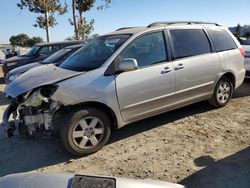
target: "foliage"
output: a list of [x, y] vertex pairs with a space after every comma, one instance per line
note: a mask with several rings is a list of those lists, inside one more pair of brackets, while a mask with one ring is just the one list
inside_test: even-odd
[[[76, 39], [80, 39], [79, 38], [80, 35], [83, 40], [88, 40], [88, 38], [90, 34], [94, 29], [93, 26], [94, 22], [93, 18], [89, 23], [86, 21], [86, 19], [83, 14], [84, 13], [90, 10], [93, 8], [96, 2], [96, 0], [72, 0], [73, 16], [73, 22], [70, 18], [69, 20], [70, 24], [74, 26], [74, 28]], [[101, 10], [109, 7], [109, 4], [114, 0], [101, 0], [102, 4], [97, 7], [98, 10]], [[79, 19], [77, 20], [76, 18], [75, 9], [78, 10]]]
[[39, 43], [43, 42], [43, 39], [41, 37], [37, 37], [29, 38], [29, 36], [23, 33], [21, 34], [19, 34], [15, 36], [11, 36], [9, 40], [11, 45], [14, 47], [15, 46], [20, 46], [24, 47], [27, 46], [31, 47], [37, 43]]
[[52, 13], [59, 12], [60, 15], [64, 14], [67, 10], [67, 5], [63, 6], [62, 5], [60, 1], [61, 0], [20, 0], [20, 3], [17, 3], [17, 6], [22, 10], [26, 7], [28, 8], [30, 12], [38, 13], [43, 14], [47, 11], [47, 12]]
[[88, 40], [90, 34], [94, 29], [93, 25], [94, 23], [94, 19], [92, 19], [89, 23], [87, 22], [85, 17], [83, 18], [83, 22], [82, 24], [79, 20], [78, 23], [78, 30], [80, 37], [81, 35], [83, 40]]
[[[41, 28], [43, 29], [46, 29], [46, 21], [45, 17], [41, 16], [38, 16], [36, 20], [36, 23], [32, 26]], [[53, 27], [52, 28], [56, 25], [57, 25], [56, 19], [55, 19], [54, 15], [50, 15], [48, 18], [48, 23], [49, 27]]]
[[17, 3], [17, 7], [19, 7], [22, 11], [24, 8], [28, 8], [29, 11], [35, 13], [44, 15], [42, 16], [38, 16], [36, 20], [36, 23], [32, 26], [38, 27], [44, 29], [46, 29], [47, 41], [48, 43], [49, 41], [49, 27], [54, 27], [57, 23], [55, 18], [53, 14], [57, 12], [60, 15], [62, 15], [67, 12], [67, 6], [66, 1], [63, 6], [62, 3], [59, 1], [61, 0], [20, 0], [20, 3]]
[[240, 24], [238, 24], [235, 30], [235, 34], [238, 38], [239, 37], [241, 36], [241, 28]]
[[14, 46], [26, 46], [26, 42], [29, 38], [28, 35], [27, 35], [23, 33], [21, 34], [20, 34], [16, 36], [11, 36], [9, 40], [11, 45]]
[[26, 45], [30, 47], [31, 47], [38, 43], [42, 43], [43, 41], [44, 40], [40, 37], [31, 37], [33, 38], [29, 38], [26, 42]]

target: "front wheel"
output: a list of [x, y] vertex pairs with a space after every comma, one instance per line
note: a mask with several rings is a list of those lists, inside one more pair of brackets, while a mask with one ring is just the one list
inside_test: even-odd
[[213, 106], [219, 108], [219, 107], [223, 107], [228, 103], [232, 96], [233, 92], [233, 86], [232, 82], [229, 78], [225, 77], [222, 77], [219, 82], [218, 82], [216, 86], [212, 97], [208, 102]]
[[90, 108], [83, 108], [85, 109], [80, 109], [71, 114], [64, 124], [60, 130], [60, 134], [62, 142], [67, 150], [71, 153], [78, 156], [85, 156], [94, 153], [100, 149], [108, 142], [111, 132], [110, 125], [110, 121], [106, 114], [98, 109]]

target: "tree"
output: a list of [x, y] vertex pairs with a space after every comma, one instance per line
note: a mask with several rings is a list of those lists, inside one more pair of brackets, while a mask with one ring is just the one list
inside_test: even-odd
[[16, 36], [11, 36], [9, 40], [11, 45], [14, 47], [15, 46], [26, 46], [27, 43], [26, 43], [29, 38], [28, 35], [27, 35], [23, 33], [21, 34], [20, 34]]
[[60, 0], [20, 0], [20, 3], [17, 3], [17, 6], [22, 10], [26, 7], [27, 7], [29, 11], [35, 13], [39, 14], [43, 14], [43, 16], [38, 16], [36, 22], [33, 26], [41, 28], [46, 30], [46, 34], [47, 42], [51, 41], [50, 40], [49, 31], [49, 27], [53, 27], [57, 24], [54, 15], [56, 12], [60, 15], [62, 15], [67, 12], [67, 7], [66, 2], [63, 6], [62, 3], [61, 4]]
[[29, 38], [26, 42], [27, 46], [31, 47], [38, 43], [42, 43], [43, 41], [44, 40], [40, 37], [32, 37], [34, 38]]
[[[74, 30], [76, 39], [79, 39], [80, 35], [83, 40], [86, 40], [89, 35], [93, 30], [93, 26], [94, 22], [93, 18], [89, 23], [86, 20], [86, 19], [83, 14], [93, 8], [96, 2], [96, 0], [72, 0], [73, 17], [73, 21], [72, 22], [70, 18], [69, 20], [72, 26], [74, 26]], [[108, 8], [110, 3], [113, 1], [111, 0], [100, 0], [104, 3], [97, 7], [98, 10], [101, 10], [105, 8]], [[78, 10], [79, 18], [79, 20], [76, 19], [76, 10]]]
[[238, 24], [235, 30], [235, 34], [237, 37], [241, 37], [241, 28], [240, 24]]
[[37, 37], [29, 38], [29, 36], [25, 34], [21, 33], [23, 34], [20, 34], [16, 36], [11, 36], [9, 40], [11, 45], [14, 47], [17, 46], [25, 47], [27, 46], [31, 47], [37, 43], [42, 43], [43, 41], [44, 40], [40, 37]]

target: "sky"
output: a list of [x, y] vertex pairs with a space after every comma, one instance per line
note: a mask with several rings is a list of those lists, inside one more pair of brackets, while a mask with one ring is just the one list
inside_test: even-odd
[[[249, 0], [113, 0], [114, 1], [110, 6], [110, 8], [103, 10], [98, 10], [94, 8], [84, 14], [88, 20], [94, 19], [95, 21], [94, 27], [95, 29], [93, 33], [104, 34], [115, 30], [120, 27], [137, 26], [145, 26], [153, 22], [160, 21], [183, 21], [188, 20], [218, 22], [228, 27], [231, 26], [235, 26], [239, 23], [242, 25], [250, 25], [250, 19]], [[35, 36], [39, 36], [46, 40], [45, 30], [33, 27], [38, 14], [31, 13], [26, 9], [21, 11], [15, 4], [21, 0], [0, 0], [0, 44], [4, 44], [9, 43], [9, 38], [13, 35], [24, 33], [31, 37]], [[69, 24], [68, 19], [72, 17], [72, 10], [69, 9], [68, 13], [62, 16], [56, 16], [58, 24], [54, 28], [50, 29], [51, 41], [59, 41], [73, 35], [73, 27]], [[96, 0], [98, 4], [102, 0]], [[70, 3], [72, 0], [65, 0]]]

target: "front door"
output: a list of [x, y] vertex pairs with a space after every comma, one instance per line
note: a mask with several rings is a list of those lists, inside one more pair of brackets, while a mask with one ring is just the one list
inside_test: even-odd
[[168, 62], [167, 59], [166, 47], [163, 32], [159, 31], [141, 36], [142, 37], [137, 38], [128, 45], [118, 57], [121, 60], [127, 58], [133, 58], [137, 60], [139, 69], [133, 71], [120, 73], [116, 77], [116, 83], [117, 95], [123, 120], [127, 123], [133, 121], [147, 117], [165, 110], [169, 106], [171, 105], [174, 94], [174, 71], [172, 62]]

